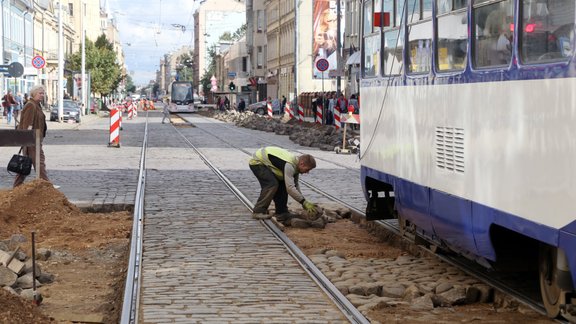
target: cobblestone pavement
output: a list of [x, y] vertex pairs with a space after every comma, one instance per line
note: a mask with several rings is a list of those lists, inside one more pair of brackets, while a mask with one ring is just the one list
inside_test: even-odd
[[[305, 273], [285, 249], [259, 221], [251, 219], [250, 213], [227, 189], [191, 149], [187, 149], [172, 125], [162, 125], [157, 122], [150, 125], [145, 206], [146, 213], [144, 235], [141, 310], [143, 323], [177, 322], [188, 323], [340, 323], [348, 322], [340, 312]], [[234, 161], [236, 156], [224, 147], [213, 147], [221, 161]], [[236, 169], [247, 169], [245, 164], [237, 164]], [[208, 139], [205, 145], [210, 146]]]

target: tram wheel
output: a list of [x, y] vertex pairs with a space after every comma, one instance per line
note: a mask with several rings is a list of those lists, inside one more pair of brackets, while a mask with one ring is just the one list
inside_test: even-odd
[[540, 248], [539, 257], [539, 276], [541, 295], [548, 317], [553, 318], [557, 317], [560, 314], [561, 306], [564, 302], [564, 298], [565, 294], [558, 284], [557, 254], [557, 248], [544, 244], [542, 244]]

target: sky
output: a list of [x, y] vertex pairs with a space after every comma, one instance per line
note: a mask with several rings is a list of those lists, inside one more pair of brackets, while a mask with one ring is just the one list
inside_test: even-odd
[[164, 55], [185, 46], [193, 47], [193, 17], [194, 11], [198, 5], [196, 0], [107, 0], [110, 12], [117, 20], [120, 37], [124, 51], [127, 69], [135, 85], [145, 85], [156, 78], [156, 72], [159, 68], [160, 61]]

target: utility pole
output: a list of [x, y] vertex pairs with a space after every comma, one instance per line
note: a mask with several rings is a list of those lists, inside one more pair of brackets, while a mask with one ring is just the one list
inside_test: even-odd
[[58, 119], [62, 123], [63, 113], [64, 77], [64, 59], [63, 24], [62, 10], [63, 12], [62, 2], [58, 2], [58, 30], [59, 34], [58, 39], [59, 46], [58, 47]]
[[85, 68], [86, 64], [86, 47], [85, 43], [86, 33], [85, 29], [86, 5], [85, 1], [81, 1], [81, 20], [82, 18], [81, 25], [82, 30], [81, 34], [82, 36], [81, 43], [82, 48], [81, 57], [81, 95], [83, 108], [82, 111], [83, 114], [88, 115], [89, 111], [87, 97], [87, 91], [86, 72]]
[[298, 17], [299, 9], [298, 11], [299, 0], [294, 0], [294, 57], [294, 97], [293, 99], [295, 104], [290, 108], [297, 113], [298, 101], [298, 49], [299, 51], [298, 42]]
[[337, 57], [337, 66], [336, 89], [336, 93], [338, 97], [340, 96], [341, 92], [341, 73], [342, 69], [341, 64], [342, 59], [341, 54], [341, 0], [336, 0], [337, 4], [337, 51], [336, 49], [337, 54], [336, 59]]

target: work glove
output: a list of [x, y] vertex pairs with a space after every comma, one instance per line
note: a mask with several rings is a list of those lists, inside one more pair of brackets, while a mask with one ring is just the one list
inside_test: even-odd
[[307, 213], [312, 214], [316, 214], [316, 205], [308, 201], [304, 201], [303, 206]]

